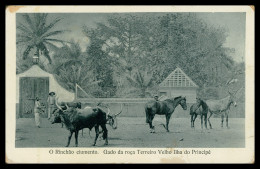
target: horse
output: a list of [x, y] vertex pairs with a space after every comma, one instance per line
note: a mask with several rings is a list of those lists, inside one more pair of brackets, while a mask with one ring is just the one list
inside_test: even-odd
[[152, 125], [152, 121], [155, 115], [156, 114], [161, 115], [165, 115], [166, 117], [166, 128], [164, 125], [164, 127], [168, 133], [169, 131], [168, 127], [170, 118], [176, 107], [180, 104], [183, 109], [186, 110], [187, 110], [186, 99], [186, 97], [179, 96], [174, 98], [163, 100], [165, 101], [151, 101], [146, 103], [145, 105], [146, 119], [146, 123], [149, 123], [150, 131], [151, 133], [155, 133], [154, 126]]
[[228, 91], [229, 95], [226, 97], [222, 99], [218, 100], [207, 100], [206, 103], [208, 106], [208, 110], [210, 114], [208, 118], [209, 126], [210, 124], [210, 129], [212, 129], [212, 126], [210, 122], [210, 118], [213, 114], [220, 115], [221, 115], [221, 126], [223, 129], [223, 125], [224, 117], [226, 117], [226, 127], [229, 128], [228, 123], [228, 117], [231, 105], [233, 104], [235, 108], [237, 105], [235, 95], [237, 93], [236, 91], [233, 95], [232, 93]]
[[204, 123], [206, 130], [207, 128], [207, 119], [208, 107], [206, 103], [202, 99], [198, 98], [196, 98], [196, 100], [197, 102], [193, 104], [190, 108], [191, 122], [191, 128], [194, 128], [194, 123], [197, 117], [197, 115], [200, 115], [201, 117], [201, 127], [203, 130], [203, 116], [204, 118]]

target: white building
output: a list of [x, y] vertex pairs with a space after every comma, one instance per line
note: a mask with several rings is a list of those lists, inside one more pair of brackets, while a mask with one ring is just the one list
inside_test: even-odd
[[171, 98], [181, 96], [186, 96], [186, 99], [188, 103], [194, 103], [196, 102], [197, 90], [198, 87], [178, 66], [163, 82], [159, 84], [159, 96], [163, 97], [166, 96], [167, 98]]
[[[75, 98], [75, 94], [65, 89], [61, 86], [60, 86], [56, 80], [53, 75], [43, 70], [37, 65], [33, 65], [31, 68], [24, 72], [16, 75], [16, 112], [18, 113], [18, 117], [34, 117], [34, 113], [33, 115], [34, 101], [37, 96], [39, 98], [41, 103], [43, 103], [47, 106], [47, 100], [49, 92], [54, 92], [57, 94], [55, 95], [59, 97], [59, 100], [66, 101], [73, 101]], [[47, 113], [44, 115], [47, 116]]]

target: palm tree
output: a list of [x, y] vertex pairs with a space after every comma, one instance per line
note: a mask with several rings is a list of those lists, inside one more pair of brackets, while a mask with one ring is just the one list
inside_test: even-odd
[[19, 22], [17, 28], [18, 31], [16, 44], [19, 45], [24, 45], [27, 47], [26, 48], [23, 52], [23, 59], [26, 59], [33, 48], [36, 48], [36, 53], [34, 54], [38, 57], [40, 56], [40, 52], [45, 58], [47, 58], [50, 64], [52, 63], [51, 56], [50, 58], [48, 47], [56, 47], [55, 42], [62, 43], [62, 45], [65, 41], [54, 38], [53, 37], [53, 36], [61, 34], [65, 32], [67, 30], [59, 30], [51, 31], [54, 27], [61, 19], [62, 18], [57, 18], [48, 24], [47, 22], [47, 18], [48, 14], [44, 13], [43, 14], [37, 13], [33, 14], [23, 14], [22, 16], [24, 20], [24, 23]]
[[149, 88], [153, 87], [153, 79], [152, 75], [148, 74], [147, 71], [143, 71], [137, 70], [133, 76], [126, 76], [127, 79], [131, 86], [133, 86], [135, 88], [135, 92], [141, 93], [138, 95], [143, 98], [146, 97], [147, 93], [149, 93], [148, 90]]
[[52, 66], [54, 74], [55, 73], [59, 73], [59, 70], [62, 68], [71, 68], [71, 66], [80, 66], [85, 65], [86, 61], [86, 54], [83, 52], [82, 51], [80, 46], [79, 43], [72, 40], [69, 42], [70, 44], [71, 45], [67, 45], [67, 44], [56, 50], [55, 54], [52, 56], [55, 58], [54, 63]]

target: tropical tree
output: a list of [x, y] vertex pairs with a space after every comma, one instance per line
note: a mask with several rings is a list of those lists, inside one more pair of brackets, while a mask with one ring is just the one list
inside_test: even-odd
[[76, 83], [77, 84], [82, 88], [88, 93], [92, 94], [96, 92], [95, 91], [94, 89], [99, 89], [98, 82], [99, 81], [93, 81], [92, 76], [92, 72], [89, 72], [83, 65], [79, 66], [72, 65], [69, 67], [61, 67], [59, 71], [59, 74], [55, 74], [55, 78], [59, 81], [62, 86], [68, 90], [75, 92]]
[[65, 30], [53, 30], [54, 26], [61, 20], [61, 18], [57, 18], [52, 21], [49, 23], [47, 23], [47, 18], [48, 14], [46, 13], [40, 14], [42, 13], [36, 13], [34, 14], [22, 14], [23, 22], [19, 20], [17, 24], [17, 39], [16, 44], [19, 45], [23, 45], [25, 46], [25, 50], [23, 52], [23, 59], [27, 58], [31, 50], [35, 47], [36, 51], [35, 55], [39, 57], [40, 55], [43, 56], [48, 59], [48, 60], [51, 65], [52, 61], [51, 56], [50, 56], [48, 47], [56, 47], [57, 42], [58, 43], [62, 43], [62, 45], [65, 41], [52, 37], [61, 34], [65, 32]]
[[53, 55], [54, 58], [52, 66], [52, 71], [55, 73], [59, 73], [59, 70], [62, 68], [71, 68], [72, 65], [76, 66], [80, 66], [85, 65], [86, 61], [86, 53], [82, 52], [82, 50], [78, 42], [76, 42], [73, 40], [72, 40], [68, 43], [70, 44], [65, 44], [61, 47], [55, 50], [55, 52]]
[[117, 86], [116, 85], [114, 78], [114, 73], [119, 71], [120, 68], [122, 68], [122, 64], [120, 60], [117, 56], [112, 56], [107, 53], [104, 49], [104, 40], [99, 36], [101, 36], [100, 32], [95, 30], [96, 29], [87, 29], [86, 26], [83, 30], [83, 31], [90, 40], [90, 44], [87, 48], [86, 55], [86, 63], [89, 68], [89, 70], [93, 72], [93, 75], [94, 81], [101, 81], [97, 84], [102, 88], [103, 92], [104, 93], [99, 93], [96, 97], [111, 97], [115, 95]]
[[102, 39], [101, 45], [106, 53], [110, 56], [116, 56], [117, 58], [124, 59], [127, 63], [126, 69], [130, 75], [133, 69], [142, 65], [139, 61], [139, 57], [144, 57], [144, 51], [141, 47], [147, 42], [145, 36], [149, 27], [148, 20], [146, 22], [146, 18], [141, 15], [127, 14], [122, 14], [118, 15], [114, 14], [115, 15], [108, 16], [106, 23], [97, 23], [97, 27], [95, 30], [99, 35], [99, 39]]
[[150, 74], [146, 71], [138, 70], [131, 76], [126, 76], [127, 79], [130, 84], [130, 87], [134, 87], [134, 90], [130, 91], [132, 93], [138, 93], [139, 97], [143, 98], [149, 96], [151, 96], [151, 92], [148, 90], [154, 86], [152, 74]]

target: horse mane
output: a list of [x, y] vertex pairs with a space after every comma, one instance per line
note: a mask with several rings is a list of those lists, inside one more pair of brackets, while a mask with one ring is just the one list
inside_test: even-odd
[[174, 100], [181, 98], [183, 96], [177, 96], [179, 97], [175, 97]]
[[177, 97], [164, 100], [170, 102], [176, 101], [176, 100], [181, 98], [183, 96], [179, 96]]

